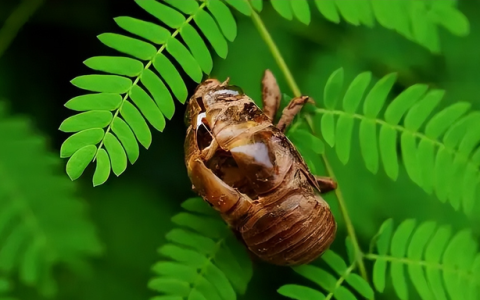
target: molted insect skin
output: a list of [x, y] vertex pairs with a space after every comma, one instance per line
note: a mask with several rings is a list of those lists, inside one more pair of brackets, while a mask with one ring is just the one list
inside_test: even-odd
[[213, 78], [201, 83], [189, 101], [185, 120], [189, 125], [185, 142], [185, 160], [189, 176], [193, 185], [193, 189], [217, 210], [234, 231], [240, 235], [248, 249], [263, 260], [276, 265], [296, 265], [308, 263], [320, 256], [333, 242], [336, 232], [336, 223], [328, 205], [319, 194], [320, 190], [318, 183], [294, 146], [280, 130], [275, 127], [269, 117], [260, 110], [250, 98], [237, 89], [228, 86], [228, 79], [223, 84]]

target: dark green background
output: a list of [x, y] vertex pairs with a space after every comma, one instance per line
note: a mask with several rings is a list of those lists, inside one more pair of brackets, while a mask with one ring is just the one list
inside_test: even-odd
[[[97, 227], [106, 250], [103, 257], [92, 260], [92, 267], [80, 276], [60, 268], [57, 273], [61, 289], [59, 299], [146, 299], [154, 294], [145, 287], [151, 275], [150, 268], [158, 258], [156, 250], [164, 241], [163, 235], [171, 228], [170, 217], [179, 210], [181, 201], [195, 195], [191, 191], [183, 160], [183, 143], [185, 132], [183, 121], [184, 106], [176, 102], [176, 114], [163, 133], [154, 132], [154, 140], [150, 149], [141, 151], [140, 159], [117, 179], [113, 174], [105, 185], [93, 189], [91, 181], [94, 168], [90, 167], [77, 183], [80, 195], [90, 203], [90, 214]], [[420, 46], [391, 31], [378, 26], [374, 29], [326, 22], [315, 10], [310, 26], [306, 27], [297, 21], [286, 21], [272, 11], [270, 5], [265, 5], [262, 17], [290, 67], [303, 93], [321, 99], [324, 84], [329, 74], [339, 67], [344, 66], [347, 82], [361, 71], [370, 70], [377, 79], [390, 72], [398, 72], [399, 80], [395, 88], [396, 93], [415, 83], [424, 83], [447, 90], [446, 98], [442, 102], [442, 107], [461, 100], [471, 102], [475, 109], [479, 109], [480, 47], [480, 1], [466, 0], [459, 2], [459, 8], [468, 17], [471, 27], [470, 35], [464, 38], [456, 37], [441, 29], [442, 55], [433, 55]], [[0, 60], [0, 97], [6, 98], [14, 113], [28, 116], [39, 130], [50, 139], [52, 152], [58, 153], [61, 143], [69, 136], [58, 131], [59, 123], [74, 113], [63, 106], [66, 101], [83, 93], [68, 82], [76, 76], [91, 73], [81, 62], [94, 55], [119, 55], [100, 43], [95, 37], [102, 32], [122, 32], [113, 22], [114, 17], [127, 15], [146, 20], [152, 19], [131, 0], [47, 0], [21, 30]], [[366, 170], [359, 152], [358, 136], [354, 134], [350, 162], [344, 167], [330, 148], [327, 153], [335, 171], [363, 249], [367, 250], [369, 241], [386, 218], [393, 217], [397, 224], [405, 219], [435, 220], [442, 224], [451, 224], [455, 229], [472, 228], [477, 237], [480, 233], [479, 217], [468, 220], [462, 212], [456, 212], [448, 205], [441, 204], [436, 197], [427, 195], [407, 177], [405, 169], [401, 167], [398, 182], [392, 182], [380, 168], [379, 174], [373, 175]], [[291, 94], [276, 64], [249, 18], [236, 14], [238, 22], [238, 36], [234, 43], [229, 43], [229, 57], [223, 60], [214, 55], [214, 69], [211, 75], [222, 80], [229, 75], [232, 83], [240, 86], [256, 100], [260, 99], [260, 80], [264, 69], [269, 68], [274, 72], [284, 93]], [[280, 299], [275, 290], [284, 283], [300, 283], [304, 281], [287, 268], [272, 267], [256, 262], [254, 277], [245, 299]], [[339, 224], [338, 236], [332, 247], [345, 257], [344, 240], [347, 234], [333, 194], [325, 197], [331, 205]], [[0, 20], [4, 20], [20, 1], [2, 0], [0, 4]], [[19, 287], [18, 293], [22, 299], [36, 299], [34, 292]], [[185, 76], [189, 91], [193, 91], [195, 84]]]

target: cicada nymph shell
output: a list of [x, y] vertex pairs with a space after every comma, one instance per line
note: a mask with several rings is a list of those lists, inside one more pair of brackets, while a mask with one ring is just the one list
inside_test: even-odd
[[335, 188], [334, 184], [327, 179], [312, 175], [300, 154], [284, 134], [284, 130], [303, 105], [308, 101], [308, 97], [295, 98], [285, 110], [277, 126], [272, 123], [280, 100], [280, 92], [272, 75], [267, 69], [263, 82], [263, 92], [264, 112], [246, 95], [239, 88], [228, 85], [228, 79], [222, 83], [214, 79], [209, 79], [200, 84], [188, 102], [186, 120], [188, 126], [185, 144], [185, 160], [189, 177], [196, 192], [220, 213], [222, 217], [243, 241], [250, 251], [263, 260], [276, 265], [296, 265], [308, 263], [320, 256], [333, 242], [336, 232], [336, 223], [328, 205], [319, 194]]

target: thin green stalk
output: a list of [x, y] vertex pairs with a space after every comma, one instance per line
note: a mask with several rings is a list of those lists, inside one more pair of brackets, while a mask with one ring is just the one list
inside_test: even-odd
[[[252, 8], [252, 20], [264, 41], [267, 45], [285, 77], [290, 88], [296, 97], [302, 95], [300, 90], [294, 79], [279, 50], [265, 26], [265, 25], [260, 17]], [[354, 227], [348, 213], [344, 199], [339, 187], [335, 191], [343, 218], [345, 222], [348, 234], [351, 238], [355, 250], [357, 263], [360, 273], [365, 280], [369, 280], [367, 274], [363, 259], [363, 253], [359, 245], [356, 235]], [[322, 156], [328, 175], [335, 180], [335, 175], [328, 161], [327, 157], [323, 154]]]
[[0, 30], [0, 58], [9, 46], [23, 25], [27, 22], [30, 17], [40, 6], [43, 2], [43, 0], [23, 0], [14, 10], [5, 21], [3, 26]]
[[286, 80], [294, 96], [297, 97], [302, 96], [301, 92], [293, 77], [293, 76], [285, 62], [279, 50], [270, 34], [266, 28], [263, 22], [258, 14], [252, 9], [252, 16], [253, 22], [260, 34], [272, 53], [273, 56], [285, 77]]

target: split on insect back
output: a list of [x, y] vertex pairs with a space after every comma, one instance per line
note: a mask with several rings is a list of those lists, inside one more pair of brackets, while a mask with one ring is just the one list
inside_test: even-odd
[[263, 111], [246, 95], [239, 88], [229, 85], [228, 79], [223, 82], [213, 79], [208, 79], [199, 85], [188, 103], [186, 117], [188, 126], [185, 144], [185, 161], [193, 189], [206, 201], [219, 212], [225, 221], [253, 254], [270, 263], [280, 265], [297, 265], [311, 262], [325, 252], [333, 241], [336, 233], [336, 223], [328, 205], [319, 194], [327, 192], [335, 188], [335, 183], [329, 178], [317, 177], [312, 174], [299, 153], [283, 132], [310, 97], [305, 96], [294, 98], [283, 111], [278, 123], [274, 126], [273, 121], [279, 106], [281, 95], [276, 81], [271, 72], [267, 70], [262, 81]]

